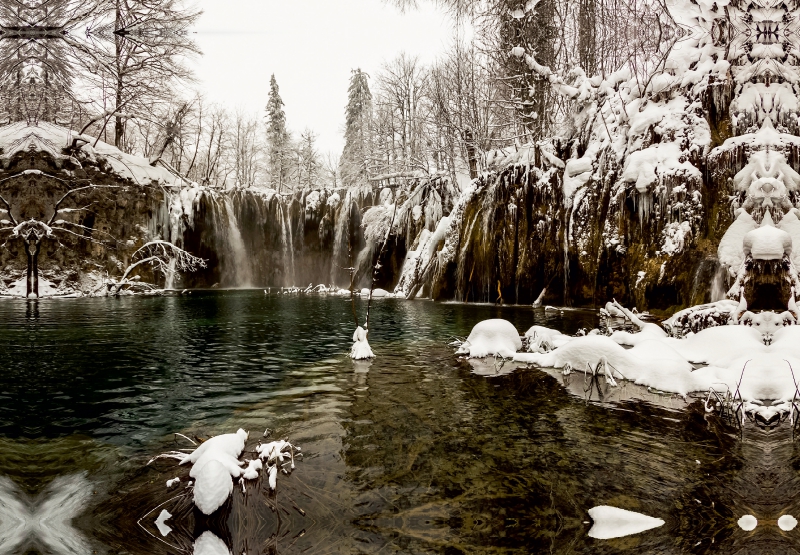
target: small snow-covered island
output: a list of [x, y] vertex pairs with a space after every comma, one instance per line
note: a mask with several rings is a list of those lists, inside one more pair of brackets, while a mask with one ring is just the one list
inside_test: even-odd
[[[362, 0], [340, 4], [239, 0], [222, 9], [212, 2], [75, 0], [0, 2], [0, 345], [0, 551], [12, 553], [254, 554], [259, 553], [800, 553], [800, 452], [796, 444], [800, 411], [800, 3], [780, 0], [677, 0], [605, 3], [594, 0]], [[287, 47], [289, 30], [304, 20], [303, 48]], [[224, 64], [201, 53], [218, 47], [231, 40]], [[332, 29], [358, 46], [349, 51], [325, 34]]]

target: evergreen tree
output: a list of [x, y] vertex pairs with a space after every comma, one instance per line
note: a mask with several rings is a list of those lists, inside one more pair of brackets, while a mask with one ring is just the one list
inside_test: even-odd
[[283, 108], [284, 104], [280, 96], [278, 84], [273, 73], [270, 82], [270, 89], [266, 108], [267, 116], [267, 137], [268, 161], [270, 185], [280, 192], [287, 185], [290, 168], [289, 152], [290, 148], [290, 138], [286, 128], [286, 118]]
[[320, 177], [321, 166], [319, 154], [316, 148], [316, 142], [317, 136], [312, 130], [307, 128], [301, 135], [298, 147], [298, 159], [302, 178], [299, 179], [301, 186], [310, 189], [316, 186]]
[[371, 140], [372, 97], [368, 84], [368, 75], [359, 69], [353, 70], [348, 91], [348, 102], [346, 110], [345, 144], [340, 162], [340, 171], [343, 184], [348, 186], [366, 182], [368, 178], [369, 162], [371, 150]]

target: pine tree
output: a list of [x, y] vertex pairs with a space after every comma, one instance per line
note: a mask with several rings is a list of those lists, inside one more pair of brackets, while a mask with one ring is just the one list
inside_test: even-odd
[[280, 96], [278, 84], [273, 73], [270, 82], [270, 89], [266, 108], [267, 116], [267, 137], [269, 176], [271, 186], [281, 192], [283, 188], [287, 184], [290, 167], [288, 152], [290, 145], [290, 138], [286, 128], [286, 118], [283, 108], [284, 104]]
[[361, 183], [365, 183], [368, 179], [369, 159], [371, 151], [371, 139], [372, 99], [368, 84], [368, 75], [359, 69], [353, 70], [348, 91], [348, 102], [346, 110], [345, 144], [341, 158], [340, 165], [341, 178], [344, 185], [349, 186]]

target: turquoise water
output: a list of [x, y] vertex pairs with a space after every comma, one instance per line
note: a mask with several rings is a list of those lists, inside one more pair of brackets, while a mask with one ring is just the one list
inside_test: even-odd
[[[793, 534], [779, 531], [773, 519], [796, 508], [795, 447], [787, 430], [746, 429], [742, 439], [695, 403], [638, 394], [632, 386], [616, 390], [603, 385], [585, 394], [580, 374], [565, 385], [560, 375], [526, 367], [478, 366], [457, 358], [447, 344], [483, 319], [503, 316], [523, 331], [535, 323], [571, 333], [597, 325], [595, 313], [383, 299], [372, 305], [370, 343], [378, 358], [368, 363], [347, 359], [354, 324], [349, 298], [265, 295], [260, 291], [218, 291], [171, 297], [0, 302], [0, 405], [0, 474], [13, 480], [0, 499], [21, 498], [34, 514], [59, 492], [91, 491], [67, 526], [78, 539], [36, 539], [34, 533], [14, 549], [18, 551], [63, 552], [70, 545], [100, 553], [191, 553], [193, 540], [210, 529], [235, 553], [603, 553], [770, 552], [795, 545]], [[168, 491], [164, 481], [188, 472], [171, 460], [147, 461], [161, 452], [192, 446], [174, 433], [200, 439], [242, 428], [250, 430], [249, 450], [269, 427], [271, 437], [289, 437], [306, 454], [291, 476], [279, 476], [277, 496], [238, 490], [223, 514], [208, 520], [192, 510], [190, 499], [180, 487]], [[666, 525], [647, 533], [614, 540], [591, 540], [588, 509], [605, 503], [665, 519]], [[170, 508], [172, 533], [163, 538], [154, 527], [160, 507]], [[755, 514], [764, 525], [747, 534], [735, 524], [741, 514]]]

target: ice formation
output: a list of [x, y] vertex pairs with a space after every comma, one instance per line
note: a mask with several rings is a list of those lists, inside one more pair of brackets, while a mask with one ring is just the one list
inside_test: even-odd
[[173, 515], [163, 508], [155, 522], [158, 529], [162, 536], [166, 536], [173, 530], [170, 526], [166, 524], [166, 521], [170, 519]]

